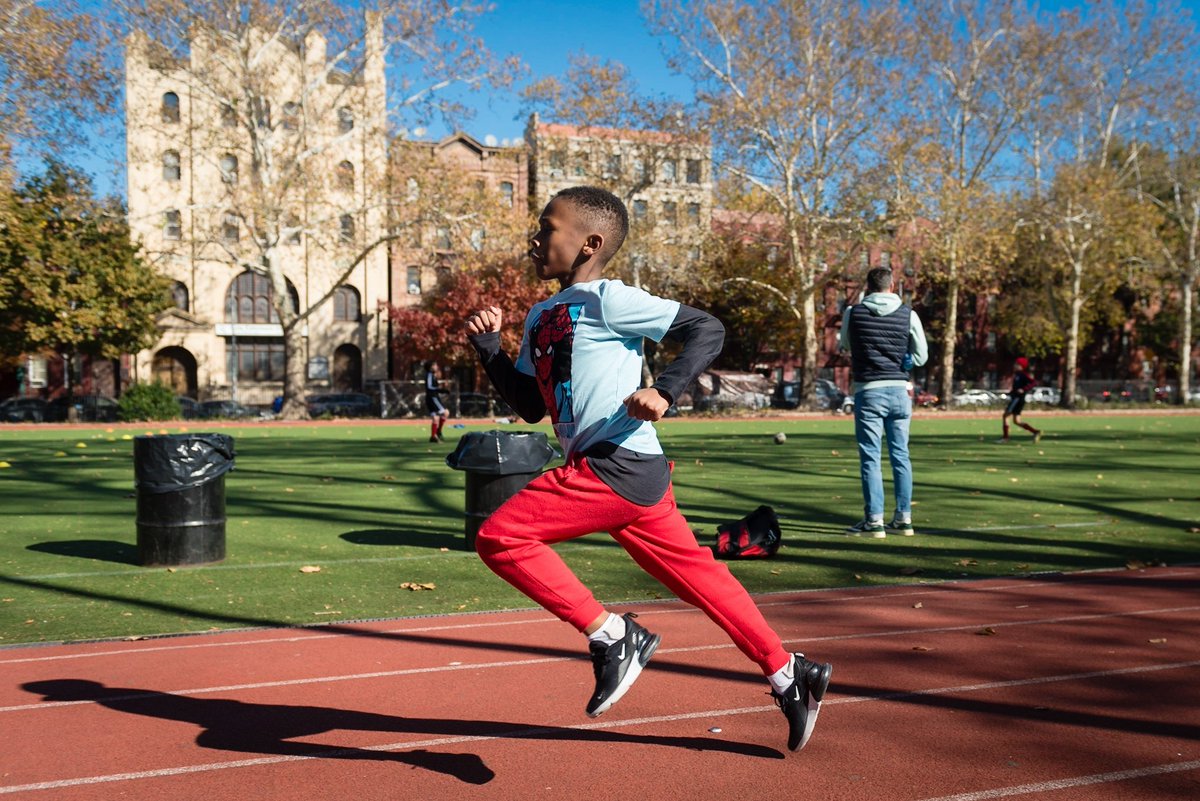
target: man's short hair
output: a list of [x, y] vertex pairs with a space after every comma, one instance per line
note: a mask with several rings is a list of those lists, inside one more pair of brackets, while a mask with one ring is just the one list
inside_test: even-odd
[[572, 203], [581, 213], [590, 225], [594, 225], [605, 240], [602, 257], [606, 263], [619, 250], [628, 234], [629, 218], [627, 208], [621, 199], [607, 190], [592, 186], [577, 186], [564, 189], [555, 194], [554, 199], [563, 199]]
[[868, 293], [887, 292], [891, 290], [893, 283], [893, 274], [890, 268], [879, 267], [869, 271], [867, 275], [867, 289]]

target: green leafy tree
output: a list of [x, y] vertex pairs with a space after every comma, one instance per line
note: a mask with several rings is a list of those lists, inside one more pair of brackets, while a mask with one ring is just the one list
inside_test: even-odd
[[11, 361], [27, 353], [52, 352], [112, 358], [148, 347], [157, 339], [155, 316], [171, 305], [170, 283], [145, 266], [130, 240], [123, 211], [116, 202], [95, 200], [88, 177], [58, 162], [49, 162], [45, 174], [29, 179], [8, 198], [0, 225], [0, 357]]

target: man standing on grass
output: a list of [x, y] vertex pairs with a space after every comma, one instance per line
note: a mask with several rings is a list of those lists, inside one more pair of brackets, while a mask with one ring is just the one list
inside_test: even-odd
[[[889, 268], [875, 268], [867, 274], [867, 293], [862, 302], [845, 309], [839, 347], [851, 353], [856, 431], [864, 505], [864, 518], [845, 530], [847, 535], [885, 538], [887, 530], [910, 537], [914, 533], [911, 514], [912, 492], [912, 474], [908, 448], [912, 403], [909, 393], [909, 370], [926, 362], [929, 353], [923, 327], [916, 313], [895, 294], [893, 274]], [[895, 492], [895, 512], [890, 522], [884, 523], [885, 499], [881, 466], [881, 440], [886, 436]]]

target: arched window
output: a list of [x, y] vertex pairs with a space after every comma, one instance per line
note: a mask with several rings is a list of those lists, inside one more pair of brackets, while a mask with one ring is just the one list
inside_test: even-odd
[[298, 103], [292, 102], [286, 102], [283, 107], [283, 119], [282, 123], [285, 130], [294, 131], [299, 129], [301, 107]]
[[353, 130], [355, 123], [353, 111], [348, 107], [344, 106], [339, 108], [337, 113], [338, 119], [338, 129], [340, 133], [346, 133]]
[[163, 179], [170, 182], [178, 182], [181, 178], [181, 162], [179, 153], [174, 150], [166, 150], [162, 156], [162, 171]]
[[355, 222], [353, 216], [349, 214], [345, 214], [340, 216], [340, 239], [344, 242], [353, 242], [355, 235]]
[[178, 95], [174, 92], [167, 92], [163, 94], [161, 101], [161, 120], [165, 123], [178, 123], [180, 120], [180, 103]]
[[[273, 290], [270, 280], [264, 275], [246, 271], [235, 278], [226, 294], [225, 322], [240, 324], [276, 324], [280, 322], [273, 305]], [[298, 296], [295, 289], [289, 280], [288, 291], [292, 303], [293, 311], [298, 311]]]
[[334, 312], [334, 321], [347, 321], [356, 322], [360, 320], [360, 295], [353, 287], [343, 285], [338, 287], [333, 296]]
[[178, 241], [182, 238], [182, 232], [181, 215], [180, 211], [174, 209], [170, 209], [163, 212], [163, 236], [165, 240]]
[[220, 160], [220, 169], [222, 181], [228, 184], [236, 184], [238, 180], [238, 174], [239, 164], [238, 159], [235, 155], [226, 153]]
[[222, 223], [222, 238], [229, 243], [237, 242], [240, 238], [240, 220], [237, 214], [232, 211], [227, 211], [224, 215]]
[[350, 161], [343, 161], [336, 167], [336, 179], [338, 188], [342, 190], [353, 191], [355, 183], [354, 166]]
[[183, 283], [176, 281], [173, 286], [172, 291], [172, 295], [174, 302], [176, 308], [183, 311], [189, 311], [189, 293], [187, 288]]

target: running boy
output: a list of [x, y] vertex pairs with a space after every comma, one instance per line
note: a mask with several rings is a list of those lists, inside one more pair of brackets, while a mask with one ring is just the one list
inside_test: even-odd
[[444, 441], [443, 429], [449, 415], [448, 411], [440, 397], [441, 391], [438, 375], [438, 365], [431, 360], [424, 363], [425, 373], [425, 399], [427, 411], [431, 418], [431, 425], [430, 442], [434, 443]]
[[1009, 442], [1010, 427], [1008, 419], [1011, 415], [1014, 424], [1032, 433], [1036, 444], [1041, 439], [1042, 431], [1020, 420], [1020, 415], [1024, 408], [1027, 391], [1035, 386], [1037, 382], [1028, 374], [1028, 360], [1024, 357], [1019, 357], [1015, 360], [1012, 384], [1009, 394], [1009, 400], [1002, 417], [1003, 436], [999, 442], [1004, 443]]
[[[830, 679], [831, 666], [788, 653], [740, 583], [696, 539], [675, 504], [667, 462], [653, 426], [698, 373], [720, 352], [725, 330], [713, 316], [600, 276], [628, 234], [628, 212], [620, 199], [599, 187], [573, 187], [557, 193], [543, 211], [528, 253], [539, 280], [557, 282], [561, 291], [529, 310], [516, 364], [500, 349], [501, 311], [494, 306], [478, 311], [466, 320], [469, 337], [498, 393], [527, 423], [539, 422], [548, 411], [567, 461], [537, 478], [493, 513], [479, 530], [475, 546], [483, 561], [502, 578], [588, 637], [596, 688], [585, 709], [590, 717], [601, 715], [626, 693], [657, 648], [661, 637], [640, 626], [631, 612], [621, 617], [604, 609], [550, 546], [595, 531], [608, 531], [642, 568], [682, 599], [704, 611], [763, 672], [789, 725], [788, 747], [795, 752], [808, 742]], [[683, 350], [650, 388], [639, 388], [644, 338], [680, 340]]]

